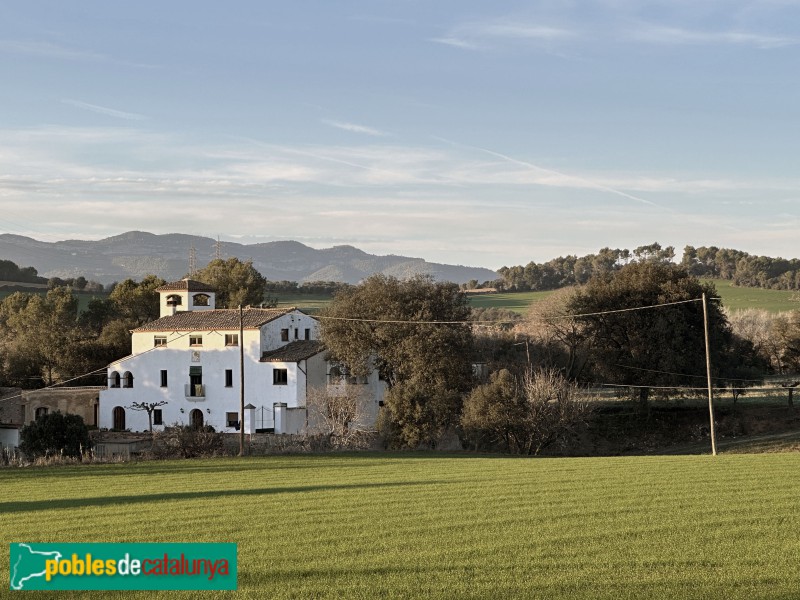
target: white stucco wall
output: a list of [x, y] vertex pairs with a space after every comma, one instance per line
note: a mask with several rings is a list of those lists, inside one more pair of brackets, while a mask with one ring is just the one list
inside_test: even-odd
[[[212, 425], [217, 431], [236, 432], [227, 426], [226, 412], [239, 412], [240, 403], [239, 366], [239, 346], [225, 346], [225, 334], [239, 334], [238, 330], [189, 332], [146, 331], [133, 333], [131, 356], [109, 365], [109, 388], [100, 394], [100, 428], [112, 428], [114, 407], [122, 407], [125, 411], [125, 428], [134, 431], [148, 431], [148, 416], [146, 412], [129, 409], [133, 402], [151, 402], [168, 401], [166, 405], [159, 407], [162, 412], [162, 425], [154, 425], [155, 431], [176, 423], [189, 424], [192, 409], [201, 409], [204, 424]], [[245, 403], [254, 405], [255, 427], [261, 429], [274, 428], [273, 405], [280, 401], [292, 408], [305, 405], [306, 369], [304, 360], [299, 370], [297, 363], [260, 362], [262, 352], [286, 345], [281, 339], [281, 329], [286, 328], [290, 331], [289, 342], [294, 341], [294, 328], [298, 329], [298, 337], [303, 340], [305, 328], [311, 329], [311, 339], [317, 339], [317, 321], [299, 312], [293, 312], [267, 323], [260, 329], [244, 330], [245, 378]], [[186, 386], [190, 383], [190, 367], [201, 367], [205, 397], [186, 396]], [[133, 388], [110, 387], [113, 373], [119, 373], [124, 385], [124, 373], [129, 371], [133, 376]], [[287, 368], [288, 385], [273, 385], [274, 368]], [[167, 336], [167, 347], [154, 347], [154, 336]], [[202, 346], [190, 346], [190, 335], [202, 335]], [[323, 371], [312, 376], [324, 379], [324, 361], [314, 361], [315, 368]], [[225, 372], [229, 368], [232, 372], [233, 386], [225, 387]], [[167, 370], [167, 387], [161, 387], [161, 370]]]
[[[158, 408], [162, 411], [162, 424], [153, 426], [156, 431], [173, 424], [189, 424], [192, 410], [201, 410], [204, 424], [211, 425], [218, 431], [232, 433], [237, 429], [227, 426], [227, 413], [239, 413], [240, 401], [239, 360], [239, 346], [225, 346], [225, 334], [239, 334], [238, 330], [230, 330], [186, 332], [162, 331], [140, 331], [133, 334], [132, 355], [109, 365], [109, 388], [100, 393], [99, 419], [101, 428], [112, 428], [114, 407], [125, 409], [125, 428], [134, 431], [148, 431], [148, 414], [143, 411], [135, 411], [130, 408], [133, 402], [153, 403], [163, 401], [168, 403]], [[298, 416], [306, 406], [306, 394], [309, 387], [327, 388], [329, 365], [324, 359], [324, 352], [299, 362], [259, 362], [264, 352], [277, 349], [298, 339], [305, 340], [305, 329], [310, 329], [310, 339], [318, 340], [318, 321], [296, 310], [281, 316], [257, 329], [245, 329], [242, 341], [245, 358], [245, 404], [253, 404], [253, 429], [271, 429], [275, 427], [274, 406], [278, 403], [285, 404], [291, 419], [284, 422], [294, 431], [302, 419]], [[368, 412], [373, 418], [377, 416], [379, 402], [384, 397], [385, 385], [373, 370], [366, 384], [353, 384], [367, 402]], [[186, 393], [192, 367], [201, 367], [204, 396], [195, 398]], [[133, 387], [111, 387], [113, 373], [119, 373], [123, 386], [125, 371], [133, 374]], [[287, 384], [275, 385], [273, 375], [274, 369], [287, 369]], [[155, 336], [167, 336], [166, 347], [154, 347]], [[202, 345], [192, 346], [189, 339], [194, 335], [202, 335]], [[167, 370], [167, 387], [161, 387], [161, 370]], [[226, 387], [226, 370], [232, 371], [232, 386]], [[289, 341], [281, 340], [281, 329], [289, 329]]]
[[[194, 311], [213, 310], [215, 307], [215, 292], [189, 292], [185, 290], [175, 290], [160, 292], [160, 317], [169, 316], [181, 311]], [[194, 304], [193, 299], [196, 294], [204, 294], [210, 297], [207, 306], [198, 306]], [[167, 299], [173, 296], [179, 296], [181, 304], [174, 306], [167, 303]]]
[[[198, 350], [162, 348], [127, 359], [115, 365], [112, 371], [130, 371], [134, 377], [133, 388], [109, 388], [101, 393], [100, 408], [100, 427], [112, 428], [114, 407], [120, 406], [126, 409], [126, 428], [135, 431], [147, 431], [148, 421], [146, 412], [139, 412], [128, 409], [133, 402], [150, 402], [168, 401], [166, 405], [160, 407], [163, 417], [163, 425], [153, 427], [157, 429], [176, 423], [188, 424], [192, 409], [200, 409], [203, 413], [203, 423], [212, 425], [217, 431], [228, 431], [226, 412], [239, 412], [240, 400], [240, 359], [238, 346], [233, 347]], [[245, 388], [249, 389], [252, 382], [259, 380], [257, 375], [264, 365], [253, 358], [253, 353], [245, 352]], [[190, 381], [190, 371], [192, 367], [201, 367], [204, 396], [195, 398], [185, 393]], [[167, 370], [167, 387], [161, 387], [161, 370]], [[226, 369], [231, 371], [233, 385], [226, 387]]]
[[288, 329], [289, 335], [288, 342], [305, 339], [305, 329], [310, 329], [310, 340], [318, 340], [318, 322], [311, 317], [299, 311], [294, 311], [275, 319], [262, 328], [261, 341], [261, 347], [264, 352], [284, 346], [287, 342], [281, 340], [281, 329]]

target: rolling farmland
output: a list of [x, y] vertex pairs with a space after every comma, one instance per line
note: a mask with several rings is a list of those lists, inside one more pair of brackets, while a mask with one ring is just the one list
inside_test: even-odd
[[[402, 454], [310, 455], [151, 462], [0, 470], [2, 551], [0, 575], [8, 580], [8, 542], [87, 541], [102, 542], [236, 542], [239, 546], [239, 595], [251, 598], [644, 598], [791, 598], [800, 588], [797, 536], [800, 524], [795, 501], [800, 493], [800, 454], [548, 459], [406, 453]], [[196, 597], [196, 593], [105, 592], [103, 598]], [[70, 597], [98, 597], [75, 592]]]

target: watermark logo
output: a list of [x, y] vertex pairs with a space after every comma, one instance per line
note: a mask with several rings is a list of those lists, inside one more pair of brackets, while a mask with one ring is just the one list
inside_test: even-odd
[[230, 543], [10, 543], [10, 589], [15, 590], [237, 590], [237, 545]]

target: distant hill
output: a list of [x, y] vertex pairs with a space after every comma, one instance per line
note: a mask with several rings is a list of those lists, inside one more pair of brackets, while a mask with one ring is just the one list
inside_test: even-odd
[[[68, 278], [82, 276], [103, 283], [131, 278], [138, 279], [151, 273], [171, 281], [187, 274], [190, 248], [195, 247], [199, 269], [215, 257], [215, 239], [181, 234], [158, 235], [139, 231], [131, 231], [97, 241], [69, 240], [50, 243], [12, 234], [0, 234], [0, 259], [10, 260], [19, 265], [33, 265], [40, 276]], [[497, 273], [488, 269], [426, 262], [423, 258], [372, 255], [348, 245], [317, 250], [295, 241], [277, 241], [254, 244], [222, 243], [222, 257], [234, 256], [244, 260], [251, 259], [255, 268], [267, 279], [275, 281], [337, 281], [355, 283], [376, 272], [403, 278], [427, 273], [437, 280], [461, 283], [474, 279], [480, 282], [497, 279]]]

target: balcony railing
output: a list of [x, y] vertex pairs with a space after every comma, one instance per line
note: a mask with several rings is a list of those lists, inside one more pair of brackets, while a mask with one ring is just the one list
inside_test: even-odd
[[205, 400], [205, 385], [201, 384], [185, 384], [185, 396], [187, 400], [199, 402]]

